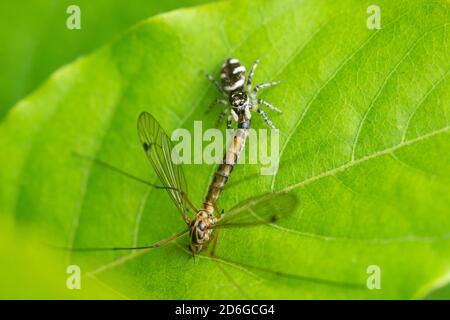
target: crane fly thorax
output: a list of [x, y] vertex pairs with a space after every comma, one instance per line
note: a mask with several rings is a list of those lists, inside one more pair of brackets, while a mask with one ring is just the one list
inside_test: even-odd
[[205, 210], [201, 209], [190, 223], [189, 228], [191, 242], [191, 246], [197, 247], [206, 244], [210, 240], [213, 229], [209, 227], [215, 224], [217, 220], [212, 214]]

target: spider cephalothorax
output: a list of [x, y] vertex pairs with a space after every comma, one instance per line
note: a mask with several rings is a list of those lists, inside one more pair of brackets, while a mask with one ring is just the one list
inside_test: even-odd
[[244, 111], [245, 109], [246, 108], [250, 106], [250, 102], [248, 97], [246, 93], [242, 92], [236, 92], [232, 94], [231, 94], [229, 99], [229, 103], [230, 103], [232, 109], [237, 113]]

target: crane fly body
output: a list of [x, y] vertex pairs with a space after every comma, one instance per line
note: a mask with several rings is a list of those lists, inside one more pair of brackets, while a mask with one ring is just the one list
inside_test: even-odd
[[[219, 211], [217, 207], [217, 201], [233, 170], [245, 145], [250, 126], [250, 112], [255, 108], [254, 104], [257, 91], [261, 88], [277, 84], [277, 83], [262, 84], [255, 87], [251, 93], [247, 94], [251, 87], [251, 80], [257, 65], [256, 61], [247, 79], [245, 67], [237, 59], [228, 58], [223, 65], [221, 73], [222, 85], [216, 83], [218, 88], [228, 97], [232, 116], [238, 123], [231, 142], [224, 156], [223, 162], [219, 165], [209, 186], [208, 191], [201, 206], [197, 209], [188, 197], [185, 175], [180, 161], [173, 161], [173, 144], [159, 123], [150, 113], [142, 112], [138, 118], [137, 129], [141, 144], [162, 186], [158, 186], [126, 173], [107, 164], [97, 161], [113, 170], [158, 189], [165, 189], [176, 206], [187, 228], [166, 239], [150, 245], [138, 247], [90, 248], [70, 248], [75, 251], [130, 250], [156, 248], [173, 241], [184, 235], [189, 233], [189, 248], [194, 256], [198, 253], [214, 239], [211, 255], [214, 253], [217, 237], [213, 232], [222, 228], [260, 225], [274, 222], [283, 216], [290, 213], [297, 204], [296, 197], [287, 193], [269, 194], [244, 202], [225, 213]], [[192, 218], [187, 216], [188, 207], [196, 213]], [[231, 119], [227, 125], [231, 127]]]
[[[209, 186], [208, 191], [200, 208], [196, 209], [187, 194], [187, 185], [181, 161], [172, 161], [172, 142], [154, 117], [145, 111], [140, 114], [137, 125], [139, 137], [143, 148], [150, 162], [162, 185], [156, 185], [138, 177], [132, 175], [98, 159], [84, 157], [137, 181], [157, 189], [165, 189], [176, 206], [182, 218], [186, 224], [186, 228], [167, 238], [152, 244], [135, 247], [113, 247], [67, 248], [72, 251], [99, 251], [122, 250], [135, 250], [157, 248], [176, 240], [182, 236], [189, 234], [189, 248], [193, 256], [197, 254], [214, 239], [213, 247], [209, 254], [213, 257], [219, 229], [241, 227], [248, 227], [273, 223], [292, 213], [298, 204], [297, 197], [287, 192], [269, 193], [243, 201], [225, 213], [217, 209], [217, 201], [233, 170], [245, 145], [250, 125], [251, 111], [256, 111], [261, 114], [268, 125], [273, 128], [273, 124], [264, 112], [256, 104], [261, 104], [275, 111], [281, 111], [264, 100], [255, 98], [260, 89], [276, 85], [280, 81], [260, 84], [251, 89], [252, 77], [259, 61], [255, 61], [247, 77], [245, 68], [236, 58], [228, 58], [222, 66], [220, 85], [211, 76], [207, 76], [228, 100], [217, 99], [214, 103], [225, 104], [230, 108], [222, 113], [221, 117], [230, 112], [227, 127], [231, 127], [231, 119], [236, 120], [238, 124], [231, 143]], [[230, 260], [214, 257], [220, 260], [249, 268], [317, 283], [354, 288], [366, 288], [359, 284], [343, 283], [336, 281], [297, 275], [291, 275], [258, 266], [247, 265]], [[188, 207], [195, 211], [194, 217], [187, 217]]]
[[[138, 119], [138, 132], [145, 152], [161, 182], [178, 209], [187, 226], [185, 233], [189, 233], [189, 247], [193, 255], [198, 253], [212, 240], [214, 230], [224, 227], [254, 225], [273, 222], [278, 219], [279, 213], [276, 208], [271, 212], [267, 212], [261, 217], [256, 208], [257, 215], [251, 210], [243, 214], [242, 211], [236, 210], [223, 214], [217, 209], [217, 201], [245, 145], [250, 123], [245, 117], [244, 112], [240, 113], [238, 127], [225, 154], [223, 162], [217, 169], [201, 207], [197, 209], [187, 197], [187, 186], [182, 165], [172, 162], [172, 142], [154, 117], [147, 112], [143, 112]], [[195, 216], [190, 219], [187, 215], [188, 206], [196, 212]], [[242, 214], [252, 221], [238, 223], [237, 220], [242, 220]], [[273, 195], [279, 198], [292, 198], [293, 196], [285, 194], [283, 195]], [[285, 203], [292, 205], [296, 201], [291, 199]], [[278, 208], [284, 214], [286, 210]], [[264, 200], [265, 205], [267, 208], [267, 200]]]
[[[150, 162], [162, 185], [156, 185], [140, 178], [132, 175], [98, 159], [84, 157], [112, 170], [156, 189], [165, 189], [178, 210], [187, 227], [170, 237], [149, 245], [134, 247], [105, 247], [67, 248], [72, 251], [109, 251], [134, 250], [158, 248], [189, 233], [189, 248], [194, 256], [214, 239], [214, 243], [210, 255], [214, 254], [217, 237], [214, 232], [224, 228], [248, 227], [271, 223], [291, 213], [297, 205], [297, 198], [289, 193], [269, 193], [240, 203], [225, 213], [217, 209], [216, 203], [244, 147], [249, 125], [249, 121], [244, 118], [242, 114], [236, 131], [224, 157], [224, 161], [217, 169], [201, 207], [197, 209], [187, 195], [187, 185], [182, 165], [179, 161], [172, 161], [172, 142], [154, 117], [146, 112], [142, 112], [138, 120], [138, 133], [144, 150]], [[188, 207], [196, 213], [192, 218], [187, 216]]]

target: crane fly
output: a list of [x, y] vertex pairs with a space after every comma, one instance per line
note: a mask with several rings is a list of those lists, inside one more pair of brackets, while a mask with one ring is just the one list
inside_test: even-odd
[[[141, 142], [149, 160], [163, 185], [166, 189], [181, 215], [187, 225], [187, 229], [166, 240], [162, 241], [166, 243], [188, 232], [190, 242], [189, 247], [193, 255], [197, 254], [211, 240], [214, 229], [225, 228], [235, 226], [248, 226], [273, 222], [279, 219], [281, 215], [288, 213], [292, 210], [283, 211], [281, 207], [281, 203], [295, 205], [295, 200], [292, 195], [274, 195], [244, 203], [245, 207], [239, 206], [224, 215], [217, 208], [217, 201], [244, 147], [250, 124], [250, 120], [245, 118], [245, 112], [240, 113], [238, 128], [235, 133], [226, 153], [223, 162], [216, 171], [205, 198], [200, 208], [196, 208], [187, 196], [187, 186], [182, 166], [174, 164], [172, 160], [172, 142], [157, 121], [151, 114], [143, 112], [138, 119], [138, 131]], [[196, 213], [192, 219], [187, 216], [187, 205]], [[279, 208], [273, 207], [275, 199]], [[258, 210], [252, 210], [253, 206], [258, 206]], [[214, 237], [214, 250], [217, 237]]]
[[[216, 204], [220, 194], [228, 179], [244, 147], [250, 121], [241, 117], [236, 131], [224, 157], [224, 161], [216, 170], [213, 180], [209, 186], [207, 194], [201, 206], [198, 210], [188, 197], [186, 181], [182, 165], [173, 163], [172, 156], [173, 144], [158, 122], [150, 113], [142, 112], [138, 119], [138, 134], [145, 152], [162, 186], [157, 186], [135, 177], [98, 160], [97, 162], [137, 180], [153, 187], [166, 190], [186, 224], [186, 228], [170, 237], [150, 245], [135, 247], [89, 248], [70, 248], [75, 251], [134, 250], [156, 248], [173, 241], [189, 233], [189, 248], [194, 256], [198, 253], [214, 239], [213, 248], [209, 254], [213, 255], [218, 235], [213, 234], [216, 229], [219, 233], [220, 228], [246, 227], [272, 223], [292, 212], [297, 204], [297, 198], [291, 194], [285, 193], [269, 193], [259, 197], [249, 199], [237, 205], [227, 212], [219, 211]], [[192, 218], [188, 216], [188, 207], [196, 213]]]
[[[272, 223], [289, 214], [296, 208], [298, 201], [294, 195], [287, 193], [269, 193], [242, 202], [225, 213], [217, 209], [217, 201], [233, 170], [245, 145], [251, 120], [250, 111], [257, 111], [271, 128], [275, 127], [263, 110], [256, 105], [259, 104], [281, 113], [279, 109], [262, 99], [256, 99], [257, 92], [261, 89], [279, 84], [279, 81], [260, 84], [251, 91], [252, 78], [259, 60], [254, 63], [246, 79], [245, 69], [236, 58], [228, 58], [223, 65], [221, 73], [222, 85], [218, 84], [211, 76], [207, 75], [210, 80], [228, 100], [216, 99], [210, 107], [214, 104], [221, 104], [226, 105], [230, 108], [221, 113], [220, 120], [229, 112], [227, 127], [231, 129], [231, 118], [238, 122], [238, 127], [227, 150], [222, 163], [216, 171], [200, 209], [196, 208], [188, 197], [188, 190], [183, 168], [180, 162], [172, 161], [173, 143], [155, 118], [147, 112], [142, 112], [138, 119], [138, 135], [149, 160], [162, 185], [156, 185], [138, 177], [134, 176], [98, 159], [90, 159], [112, 170], [157, 189], [166, 189], [187, 227], [172, 236], [149, 245], [130, 247], [90, 248], [68, 248], [73, 251], [90, 251], [133, 250], [157, 248], [174, 241], [189, 233], [189, 248], [193, 256], [197, 254], [213, 240], [213, 247], [209, 254], [213, 256], [217, 241], [218, 232], [223, 228], [248, 227]], [[263, 267], [247, 265], [223, 258], [215, 257], [215, 259], [257, 270], [304, 281], [351, 288], [366, 288], [358, 284], [346, 283], [330, 280], [289, 274], [268, 269]], [[188, 207], [196, 213], [192, 218], [188, 216]]]
[[[176, 206], [188, 228], [168, 238], [151, 245], [132, 248], [109, 248], [115, 250], [121, 250], [155, 248], [175, 240], [188, 233], [190, 242], [189, 248], [194, 256], [214, 238], [214, 244], [211, 253], [213, 253], [216, 245], [218, 232], [222, 228], [242, 226], [250, 226], [274, 222], [282, 216], [291, 212], [296, 203], [296, 199], [293, 195], [283, 194], [269, 194], [257, 199], [250, 200], [236, 207], [225, 214], [217, 209], [217, 201], [233, 170], [245, 145], [251, 121], [250, 111], [258, 111], [272, 128], [271, 122], [266, 120], [265, 113], [255, 104], [260, 103], [279, 111], [281, 111], [261, 99], [256, 100], [256, 95], [259, 89], [275, 85], [280, 82], [265, 83], [255, 87], [249, 97], [246, 93], [250, 92], [252, 80], [258, 61], [254, 63], [250, 72], [247, 77], [245, 68], [236, 58], [229, 58], [223, 64], [221, 74], [222, 86], [213, 80], [211, 76], [207, 76], [224, 95], [228, 97], [231, 116], [238, 124], [231, 143], [226, 151], [223, 161], [216, 171], [205, 198], [199, 209], [195, 207], [188, 197], [186, 180], [181, 164], [175, 164], [172, 158], [173, 143], [158, 122], [151, 114], [143, 111], [139, 116], [137, 126], [139, 138], [148, 158], [162, 185], [159, 189], [166, 189], [172, 201]], [[192, 209], [196, 214], [191, 218], [187, 216], [188, 208]], [[231, 117], [227, 122], [227, 127], [231, 129]], [[218, 229], [215, 236], [213, 235], [214, 229]]]

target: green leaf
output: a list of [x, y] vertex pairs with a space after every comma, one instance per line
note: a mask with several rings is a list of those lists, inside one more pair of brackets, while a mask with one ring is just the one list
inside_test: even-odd
[[[185, 0], [181, 2], [177, 0], [154, 1], [140, 0], [127, 1], [117, 0], [80, 0], [76, 1], [62, 0], [44, 2], [40, 0], [17, 0], [0, 2], [0, 38], [5, 47], [0, 53], [0, 68], [2, 72], [0, 79], [0, 120], [15, 103], [33, 90], [55, 70], [63, 65], [80, 56], [88, 53], [140, 20], [162, 12], [212, 1], [208, 0]], [[66, 21], [70, 15], [66, 13], [67, 8], [74, 4], [78, 5], [81, 12], [81, 30], [67, 30]]]
[[[16, 229], [30, 228], [41, 231], [53, 244], [71, 246], [117, 246], [150, 244], [182, 230], [184, 224], [166, 193], [148, 187], [74, 155], [74, 152], [98, 158], [148, 181], [158, 182], [137, 139], [136, 121], [141, 110], [151, 112], [168, 132], [183, 126], [193, 132], [193, 120], [203, 120], [204, 130], [215, 125], [216, 113], [204, 114], [207, 104], [218, 94], [201, 73], [202, 69], [217, 75], [225, 57], [236, 56], [247, 66], [261, 56], [255, 82], [283, 79], [283, 84], [264, 93], [264, 98], [285, 111], [283, 115], [269, 114], [281, 131], [281, 161], [277, 176], [261, 176], [256, 165], [237, 165], [219, 203], [220, 207], [227, 209], [248, 198], [272, 191], [288, 191], [298, 197], [300, 204], [288, 218], [274, 225], [243, 229], [229, 229], [221, 231], [216, 252], [221, 259], [212, 259], [204, 254], [194, 261], [186, 251], [187, 239], [153, 251], [67, 254], [68, 260], [128, 298], [424, 298], [432, 289], [447, 284], [450, 267], [450, 170], [449, 135], [450, 109], [448, 32], [449, 6], [447, 1], [378, 1], [381, 11], [381, 30], [369, 30], [366, 25], [368, 1], [276, 0], [224, 2], [169, 13], [146, 20], [96, 52], [59, 70], [37, 91], [14, 107], [0, 125], [1, 172], [0, 212], [14, 217]], [[201, 203], [215, 168], [205, 164], [185, 166], [190, 198], [197, 204]], [[381, 290], [365, 289], [370, 265], [380, 266]], [[265, 129], [264, 122], [255, 114], [251, 126]], [[305, 276], [325, 281], [308, 281]], [[359, 285], [339, 285], [334, 282]]]

